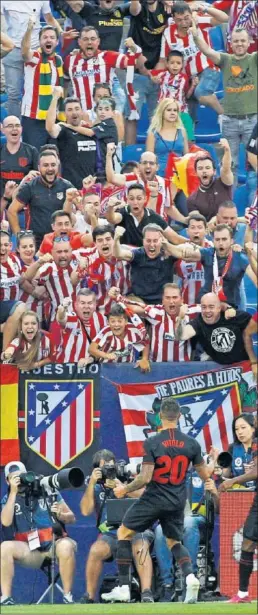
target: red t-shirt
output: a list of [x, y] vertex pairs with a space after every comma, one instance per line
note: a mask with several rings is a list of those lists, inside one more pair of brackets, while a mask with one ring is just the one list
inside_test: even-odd
[[[56, 236], [54, 232], [46, 234], [45, 234], [44, 238], [40, 246], [39, 250], [41, 254], [51, 253], [55, 236]], [[68, 235], [70, 239], [70, 243], [73, 250], [79, 249], [82, 247], [84, 247], [82, 241], [82, 236], [79, 232], [75, 231], [71, 231]]]

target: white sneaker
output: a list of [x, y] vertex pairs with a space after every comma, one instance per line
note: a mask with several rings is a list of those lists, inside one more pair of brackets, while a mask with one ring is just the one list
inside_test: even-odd
[[101, 594], [101, 598], [106, 602], [130, 602], [130, 589], [128, 585], [124, 585], [122, 586], [118, 586], [114, 588], [111, 592], [107, 593]]
[[186, 594], [185, 598], [184, 603], [188, 603], [192, 604], [197, 602], [198, 595], [199, 589], [200, 584], [198, 579], [193, 575], [195, 574], [189, 574], [186, 579]]

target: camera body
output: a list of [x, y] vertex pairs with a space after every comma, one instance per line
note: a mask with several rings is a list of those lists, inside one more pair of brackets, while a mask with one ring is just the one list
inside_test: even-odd
[[121, 459], [111, 466], [108, 464], [104, 464], [100, 469], [102, 473], [102, 477], [96, 483], [104, 485], [107, 479], [112, 480], [118, 478], [122, 482], [127, 482], [133, 480], [133, 475], [140, 473], [141, 468], [141, 464], [133, 465], [135, 464], [128, 464], [125, 460]]
[[19, 474], [21, 486], [25, 488], [25, 493], [31, 496], [40, 497], [46, 492], [58, 490], [68, 489], [81, 487], [84, 481], [84, 475], [81, 469], [76, 467], [72, 468], [68, 468], [49, 476], [38, 475], [31, 471]]

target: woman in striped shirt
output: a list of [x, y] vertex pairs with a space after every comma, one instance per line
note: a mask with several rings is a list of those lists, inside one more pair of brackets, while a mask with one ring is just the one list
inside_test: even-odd
[[46, 364], [51, 362], [52, 349], [51, 344], [51, 336], [47, 333], [41, 330], [39, 320], [37, 314], [31, 310], [27, 310], [23, 314], [20, 320], [19, 331], [18, 337], [12, 340], [12, 341], [5, 350], [1, 358], [5, 361], [15, 362], [20, 369], [30, 370], [41, 367]]

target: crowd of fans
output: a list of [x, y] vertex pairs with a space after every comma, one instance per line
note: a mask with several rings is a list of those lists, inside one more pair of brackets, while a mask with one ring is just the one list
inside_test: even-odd
[[[151, 371], [152, 363], [212, 360], [222, 365], [250, 360], [253, 376], [257, 379], [257, 361], [253, 341], [257, 328], [257, 314], [249, 313], [245, 287], [246, 274], [257, 288], [257, 203], [256, 199], [257, 149], [257, 6], [256, 2], [226, 1], [207, 2], [172, 0], [90, 0], [1, 1], [1, 12], [7, 28], [0, 35], [7, 99], [1, 125], [1, 247], [0, 316], [2, 339], [2, 361], [15, 363], [20, 368], [30, 370], [50, 362], [88, 364], [92, 362], [133, 363], [144, 373]], [[222, 162], [219, 169], [210, 153], [194, 144], [198, 104], [210, 107], [218, 114], [222, 137], [216, 147]], [[139, 160], [122, 161], [126, 146], [137, 144], [137, 124], [145, 102], [150, 122], [145, 147]], [[234, 197], [238, 181], [239, 148], [241, 141], [245, 146], [247, 208], [243, 217], [239, 215]], [[174, 180], [177, 161], [193, 154], [195, 187], [187, 196]], [[113, 547], [108, 541], [103, 548], [92, 546], [88, 569], [90, 579], [98, 554], [101, 561], [110, 558]], [[213, 49], [209, 31], [219, 25], [226, 42], [226, 52]], [[97, 583], [90, 580], [89, 602], [93, 602]], [[224, 98], [216, 96], [222, 77]], [[162, 538], [157, 530], [158, 553], [162, 551]], [[89, 514], [90, 504], [82, 504], [83, 514]], [[164, 571], [164, 587], [171, 585], [171, 574], [168, 581]], [[208, 481], [207, 489], [216, 494], [213, 483]], [[96, 484], [97, 474], [94, 470], [92, 485]]]

